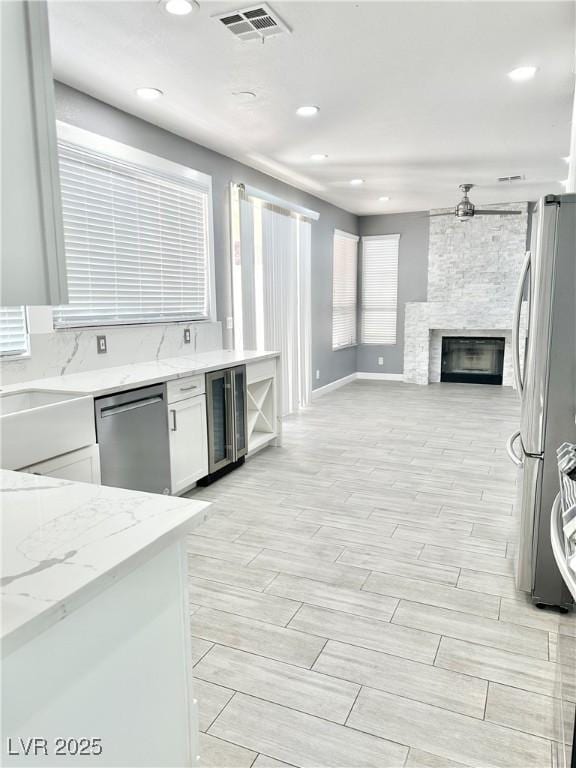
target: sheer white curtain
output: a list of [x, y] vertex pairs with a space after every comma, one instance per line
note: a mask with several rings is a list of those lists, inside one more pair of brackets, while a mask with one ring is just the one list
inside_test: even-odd
[[233, 278], [235, 342], [236, 348], [278, 350], [281, 354], [281, 411], [284, 416], [310, 403], [311, 395], [311, 220], [300, 213], [247, 193], [235, 184], [232, 190]]

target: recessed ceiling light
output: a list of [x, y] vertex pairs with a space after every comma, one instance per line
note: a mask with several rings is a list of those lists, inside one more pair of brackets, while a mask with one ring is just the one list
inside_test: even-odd
[[526, 81], [531, 79], [535, 76], [537, 69], [535, 66], [523, 66], [517, 68], [513, 70], [508, 73], [508, 77], [512, 80], [517, 82]]
[[324, 160], [328, 158], [328, 154], [319, 153], [315, 153], [310, 156], [310, 160], [316, 161], [320, 161]]
[[357, 186], [362, 185], [364, 182], [364, 180], [359, 178], [356, 178], [349, 181], [350, 185]]
[[379, 199], [379, 201], [386, 202], [384, 201], [388, 201], [391, 199], [387, 196], [380, 196]]
[[144, 100], [150, 101], [155, 100], [159, 98], [163, 95], [162, 91], [156, 88], [146, 87], [141, 87], [136, 89], [136, 93], [138, 97]]
[[197, 2], [189, 0], [167, 0], [164, 5], [165, 10], [172, 15], [183, 16], [199, 9], [199, 6]]
[[296, 111], [297, 115], [307, 117], [316, 115], [319, 111], [319, 106], [300, 106]]

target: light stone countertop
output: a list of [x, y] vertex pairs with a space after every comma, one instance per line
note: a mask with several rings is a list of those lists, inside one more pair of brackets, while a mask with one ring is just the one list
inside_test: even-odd
[[116, 392], [159, 383], [195, 374], [203, 373], [237, 365], [278, 357], [280, 353], [272, 351], [249, 351], [217, 350], [193, 355], [162, 359], [70, 374], [62, 376], [32, 380], [2, 387], [1, 392], [6, 393], [32, 389], [37, 389], [100, 396]]
[[0, 469], [0, 490], [2, 537], [1, 598], [1, 634], [3, 655], [7, 655], [91, 599], [123, 575], [154, 555], [168, 544], [205, 521], [208, 516], [209, 503], [205, 502], [76, 482]]

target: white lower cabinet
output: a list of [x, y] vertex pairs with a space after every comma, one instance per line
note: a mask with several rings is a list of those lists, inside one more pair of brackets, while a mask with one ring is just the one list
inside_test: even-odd
[[168, 404], [170, 442], [171, 490], [173, 494], [178, 493], [193, 485], [197, 480], [208, 474], [208, 457], [206, 407], [206, 399], [204, 395], [200, 395]]
[[247, 395], [247, 413], [248, 455], [253, 454], [262, 448], [273, 443], [278, 445], [280, 437], [280, 422], [278, 418], [278, 381], [276, 359], [268, 359], [246, 365]]
[[77, 482], [100, 484], [100, 462], [98, 445], [96, 444], [23, 468], [21, 471], [64, 479]]

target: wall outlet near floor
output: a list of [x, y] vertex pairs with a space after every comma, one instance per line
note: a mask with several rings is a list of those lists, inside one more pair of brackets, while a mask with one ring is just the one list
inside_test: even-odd
[[233, 328], [233, 317], [229, 316], [230, 317], [226, 317], [226, 329], [228, 330], [232, 330]]
[[97, 341], [97, 354], [103, 354], [107, 353], [107, 341], [105, 335], [99, 335], [96, 337]]
[[316, 380], [319, 380], [320, 378], [320, 371], [318, 368], [316, 371]]
[[379, 366], [383, 366], [384, 360], [382, 356], [379, 356], [378, 359], [378, 364]]
[[190, 328], [184, 328], [184, 343], [186, 344], [190, 344], [191, 342], [191, 333]]

